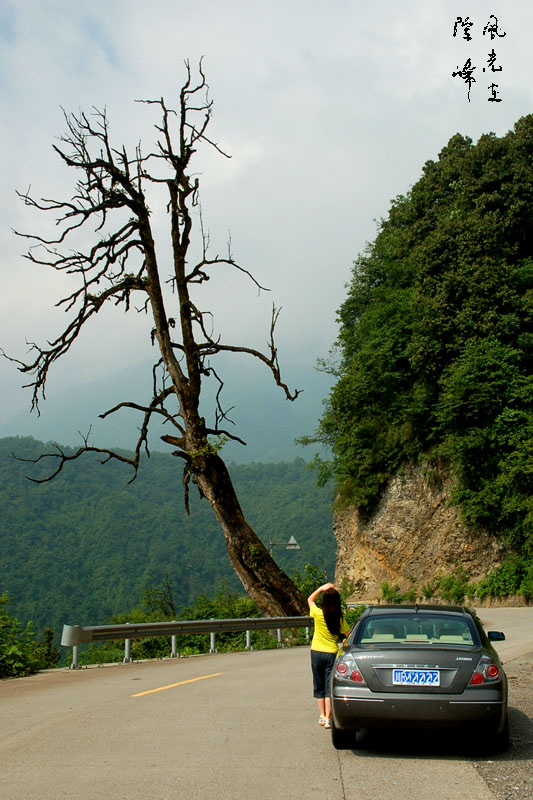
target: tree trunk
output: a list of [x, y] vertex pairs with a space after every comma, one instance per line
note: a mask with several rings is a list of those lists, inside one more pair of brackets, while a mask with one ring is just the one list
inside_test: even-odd
[[223, 530], [229, 557], [233, 567], [247, 593], [264, 613], [274, 616], [297, 616], [307, 614], [308, 610], [305, 599], [289, 578], [278, 566], [264, 545], [245, 519], [224, 461], [217, 454], [209, 454], [203, 461], [202, 469], [195, 473], [194, 481], [209, 502]]

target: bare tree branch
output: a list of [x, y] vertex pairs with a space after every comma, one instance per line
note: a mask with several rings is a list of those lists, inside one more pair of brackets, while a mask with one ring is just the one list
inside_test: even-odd
[[60, 445], [54, 444], [57, 452], [41, 454], [36, 459], [30, 459], [22, 458], [13, 453], [13, 457], [22, 462], [37, 463], [45, 459], [58, 459], [58, 466], [44, 478], [37, 478], [28, 476], [28, 480], [40, 484], [52, 481], [62, 470], [66, 463], [76, 460], [88, 452], [93, 452], [107, 455], [101, 462], [103, 464], [107, 463], [110, 459], [115, 459], [124, 463], [128, 464], [134, 468], [134, 475], [129, 482], [130, 483], [134, 480], [137, 474], [139, 463], [137, 458], [131, 458], [112, 450], [92, 446], [88, 444], [88, 435], [82, 436], [84, 443], [74, 454], [68, 455]]

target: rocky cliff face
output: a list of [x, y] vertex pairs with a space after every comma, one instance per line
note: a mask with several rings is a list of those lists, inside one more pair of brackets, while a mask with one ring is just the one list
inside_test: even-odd
[[438, 575], [449, 574], [458, 566], [463, 566], [469, 577], [474, 580], [501, 563], [504, 556], [504, 546], [493, 536], [471, 530], [462, 520], [457, 509], [449, 504], [451, 481], [430, 474], [421, 467], [409, 467], [392, 480], [372, 518], [365, 523], [352, 506], [335, 513], [334, 532], [337, 542], [337, 564], [336, 583], [347, 577], [354, 582], [356, 589], [353, 599], [376, 600], [381, 597], [381, 585], [384, 581], [398, 585], [403, 592], [414, 585], [420, 587]]

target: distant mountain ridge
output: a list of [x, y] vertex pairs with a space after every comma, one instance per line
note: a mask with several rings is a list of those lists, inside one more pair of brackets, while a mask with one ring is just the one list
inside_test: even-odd
[[[330, 376], [316, 371], [311, 365], [289, 365], [284, 371], [284, 378], [292, 388], [302, 389], [302, 394], [293, 402], [287, 401], [281, 389], [276, 387], [269, 373], [262, 365], [247, 361], [228, 360], [221, 366], [220, 373], [225, 380], [222, 401], [224, 409], [230, 409], [229, 416], [232, 421], [220, 425], [247, 442], [246, 446], [229, 441], [223, 450], [227, 460], [239, 463], [261, 462], [268, 463], [291, 460], [297, 457], [312, 458], [313, 450], [295, 444], [295, 438], [313, 433], [322, 412], [322, 402], [332, 383]], [[142, 419], [140, 413], [125, 408], [102, 421], [97, 416], [127, 399], [147, 404], [151, 398], [151, 364], [147, 362], [124, 369], [108, 377], [60, 390], [50, 388], [47, 400], [41, 403], [39, 415], [29, 412], [30, 394], [26, 393], [27, 404], [11, 416], [0, 418], [0, 437], [17, 436], [31, 436], [42, 441], [56, 441], [74, 446], [81, 444], [81, 436], [91, 431], [91, 441], [96, 445], [133, 449]], [[213, 418], [215, 392], [219, 385], [212, 379], [206, 381], [202, 410], [208, 420]], [[166, 447], [159, 438], [167, 429], [155, 421], [150, 439], [150, 449], [164, 451]]]
[[[227, 558], [223, 535], [206, 501], [201, 501], [196, 491], [191, 490], [191, 516], [184, 511], [180, 461], [169, 454], [155, 453], [144, 459], [137, 479], [129, 485], [130, 468], [115, 461], [102, 466], [93, 453], [71, 464], [52, 482], [38, 485], [27, 480], [26, 475], [42, 476], [47, 466], [14, 459], [13, 454], [28, 459], [50, 450], [50, 446], [29, 437], [0, 438], [0, 591], [8, 591], [13, 599], [12, 611], [22, 622], [32, 618], [38, 629], [50, 625], [58, 632], [63, 624], [105, 624], [113, 614], [127, 611], [138, 603], [144, 586], [160, 584], [165, 574], [169, 574], [177, 605], [187, 605], [202, 593], [212, 593], [222, 581], [235, 590], [240, 587]], [[332, 499], [330, 490], [316, 488], [316, 477], [301, 458], [288, 463], [230, 465], [230, 471], [247, 518], [267, 545], [273, 542], [273, 555], [285, 571], [302, 570], [307, 562], [325, 566], [333, 579], [335, 560], [335, 542], [332, 531]], [[284, 545], [293, 535], [302, 549], [288, 552]]]

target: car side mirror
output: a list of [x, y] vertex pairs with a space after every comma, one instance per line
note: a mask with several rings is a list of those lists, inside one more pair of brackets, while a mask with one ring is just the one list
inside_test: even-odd
[[501, 641], [505, 640], [505, 635], [503, 632], [497, 631], [488, 631], [488, 637], [490, 641]]

